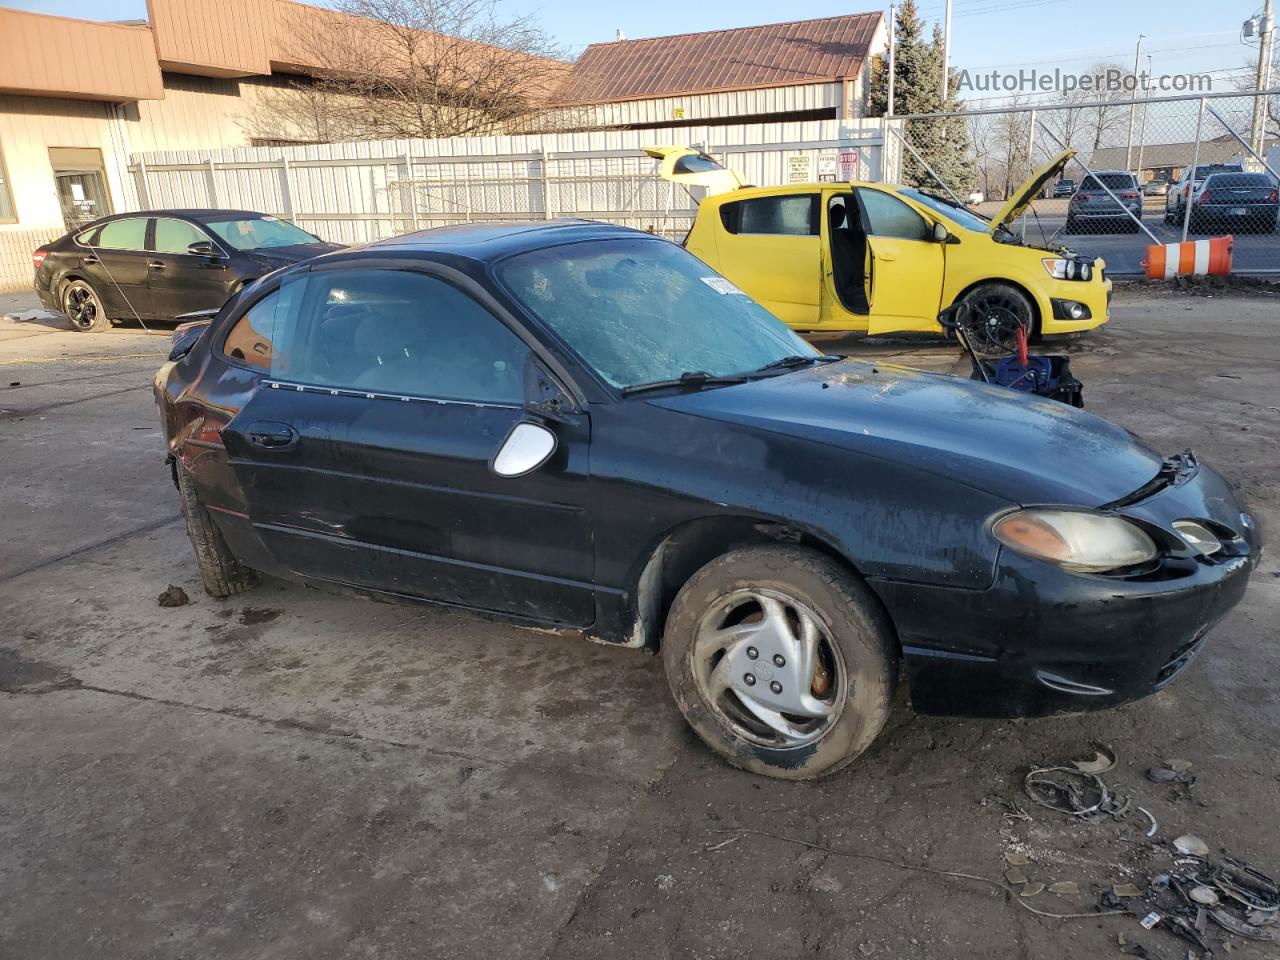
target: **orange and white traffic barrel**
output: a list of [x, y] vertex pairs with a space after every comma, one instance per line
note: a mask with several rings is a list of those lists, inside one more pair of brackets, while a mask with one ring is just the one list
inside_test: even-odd
[[1146, 260], [1142, 261], [1148, 279], [1170, 279], [1176, 276], [1209, 275], [1230, 275], [1232, 263], [1233, 235], [1224, 236], [1172, 244], [1149, 246]]

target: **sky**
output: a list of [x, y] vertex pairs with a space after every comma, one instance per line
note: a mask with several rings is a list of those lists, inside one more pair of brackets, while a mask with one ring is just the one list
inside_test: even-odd
[[[1256, 46], [1245, 46], [1238, 38], [1242, 22], [1261, 10], [1261, 0], [1166, 0], [1152, 5], [1123, 0], [953, 0], [952, 65], [974, 72], [1032, 67], [1080, 71], [1100, 60], [1132, 65], [1138, 35], [1145, 32], [1143, 67], [1150, 52], [1154, 74], [1215, 71], [1215, 90], [1232, 90], [1230, 75], [1256, 59]], [[631, 39], [773, 22], [781, 18], [777, 0], [708, 0], [692, 5], [686, 0], [646, 0], [617, 6], [573, 0], [502, 0], [513, 11], [534, 13], [552, 36], [576, 54], [589, 43], [611, 41], [619, 28]], [[145, 19], [145, 0], [0, 0], [0, 5], [87, 19]], [[793, 0], [784, 6], [786, 20], [814, 18], [878, 9], [874, 3], [855, 0]], [[922, 17], [941, 20], [944, 0], [918, 0]]]

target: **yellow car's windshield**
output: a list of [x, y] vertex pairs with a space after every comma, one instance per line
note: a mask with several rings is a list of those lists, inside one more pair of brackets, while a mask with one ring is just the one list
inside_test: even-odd
[[991, 228], [990, 221], [971, 210], [943, 197], [914, 188], [903, 188], [898, 192], [946, 217], [964, 228], [983, 233], [989, 233]]

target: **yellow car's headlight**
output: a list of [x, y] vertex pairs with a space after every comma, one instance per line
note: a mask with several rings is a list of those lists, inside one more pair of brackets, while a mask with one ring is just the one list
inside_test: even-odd
[[1049, 275], [1056, 279], [1069, 280], [1090, 281], [1093, 276], [1093, 262], [1082, 259], [1045, 258], [1041, 261]]

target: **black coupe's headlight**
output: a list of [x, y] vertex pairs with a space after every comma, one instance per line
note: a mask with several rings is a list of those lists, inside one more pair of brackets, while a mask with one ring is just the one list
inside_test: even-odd
[[1097, 573], [1137, 566], [1154, 560], [1158, 554], [1155, 543], [1142, 529], [1121, 517], [1092, 511], [1051, 508], [1030, 508], [1004, 516], [993, 525], [993, 534], [1002, 544], [1020, 553], [1053, 563], [1073, 572]]

